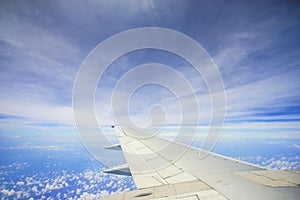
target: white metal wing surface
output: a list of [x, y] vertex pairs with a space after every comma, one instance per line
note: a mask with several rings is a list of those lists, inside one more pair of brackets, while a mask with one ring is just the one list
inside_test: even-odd
[[105, 197], [104, 199], [196, 199], [216, 200], [227, 199], [233, 200], [248, 199], [299, 199], [300, 195], [300, 171], [284, 171], [268, 170], [261, 167], [213, 153], [209, 153], [203, 160], [198, 157], [202, 150], [176, 142], [172, 142], [158, 137], [146, 137], [135, 131], [126, 127], [117, 127], [116, 129], [121, 148], [127, 161], [127, 164], [107, 170], [103, 172], [125, 175], [132, 175], [138, 190], [129, 192], [120, 193]]

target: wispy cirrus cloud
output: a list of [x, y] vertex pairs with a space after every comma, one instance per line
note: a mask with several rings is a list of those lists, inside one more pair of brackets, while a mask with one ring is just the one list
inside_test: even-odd
[[[36, 3], [30, 6], [24, 3], [11, 2], [2, 8], [0, 24], [4, 28], [0, 30], [1, 73], [1, 88], [0, 113], [22, 117], [24, 119], [2, 119], [2, 127], [7, 128], [15, 123], [19, 123], [20, 127], [28, 125], [62, 124], [71, 125], [73, 120], [71, 107], [72, 88], [76, 73], [82, 61], [89, 51], [101, 41], [114, 34], [131, 28], [145, 26], [160, 26], [172, 28], [187, 34], [203, 45], [212, 56], [220, 70], [226, 90], [227, 98], [227, 121], [230, 127], [240, 127], [246, 123], [246, 127], [266, 125], [266, 127], [291, 126], [298, 128], [297, 123], [299, 116], [299, 84], [295, 84], [300, 73], [298, 69], [299, 61], [297, 57], [300, 51], [297, 46], [299, 29], [298, 14], [297, 9], [290, 3], [281, 3], [280, 6], [273, 5], [271, 1], [254, 4], [242, 3], [237, 2], [231, 6], [226, 6], [223, 2], [213, 6], [209, 3], [191, 5], [180, 2], [172, 2], [172, 6], [167, 2], [158, 4], [154, 1], [141, 2], [121, 3], [116, 6], [108, 2], [92, 3], [82, 6], [79, 2], [70, 7], [63, 2], [44, 5]], [[97, 109], [100, 121], [107, 125], [113, 123], [110, 105], [110, 92], [114, 87], [113, 83], [126, 71], [139, 64], [150, 61], [159, 61], [169, 65], [183, 74], [195, 89], [197, 96], [200, 100], [201, 122], [209, 123], [211, 107], [209, 94], [203, 81], [190, 66], [176, 58], [165, 55], [151, 54], [146, 51], [138, 56], [127, 55], [109, 72], [104, 79], [104, 90], [97, 91], [96, 98], [105, 99], [96, 103], [104, 104]], [[161, 104], [169, 114], [171, 123], [178, 123], [178, 108], [173, 96], [166, 91], [153, 89], [151, 93], [156, 95], [149, 98], [149, 91], [145, 90], [135, 96], [135, 100], [131, 110], [133, 119], [144, 121], [149, 120], [146, 116], [149, 112], [149, 108], [154, 104]], [[264, 11], [259, 11], [257, 7], [265, 7]], [[188, 96], [186, 98], [187, 105], [192, 95]], [[216, 10], [222, 6], [222, 13]], [[125, 8], [131, 8], [124, 13]]]

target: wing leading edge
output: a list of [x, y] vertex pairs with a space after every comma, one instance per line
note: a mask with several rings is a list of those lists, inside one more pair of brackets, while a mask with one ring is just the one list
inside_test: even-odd
[[138, 189], [138, 190], [130, 192], [126, 192], [106, 197], [103, 199], [190, 199], [229, 199], [233, 200], [246, 199], [298, 199], [300, 195], [300, 171], [280, 171], [270, 170], [244, 162], [213, 153], [209, 153], [204, 159], [200, 159], [199, 155], [203, 150], [181, 144], [177, 142], [173, 142], [157, 137], [147, 137], [141, 133], [126, 127], [115, 126], [120, 144], [127, 162], [128, 167]]

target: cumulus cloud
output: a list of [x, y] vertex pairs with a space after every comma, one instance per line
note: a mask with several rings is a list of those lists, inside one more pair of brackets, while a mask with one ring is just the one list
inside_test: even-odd
[[15, 184], [18, 186], [23, 186], [25, 183], [23, 181], [19, 181]]
[[16, 192], [12, 189], [10, 190], [4, 189], [3, 188], [0, 192], [6, 196], [9, 197], [14, 195], [15, 193]]
[[271, 157], [263, 157], [259, 156], [253, 157], [255, 156], [247, 157], [239, 157], [237, 158], [254, 164], [256, 164], [270, 169], [285, 170], [300, 170], [300, 157], [298, 156], [293, 156], [289, 157], [278, 155]]
[[[37, 199], [54, 199], [59, 198], [78, 199], [92, 199], [99, 198], [112, 193], [131, 190], [135, 188], [132, 178], [126, 177], [122, 177], [106, 174], [101, 172], [102, 168], [96, 167], [97, 168], [88, 169], [81, 172], [63, 171], [62, 173], [46, 174], [46, 175], [42, 172], [38, 172], [32, 176], [20, 177], [15, 181], [2, 181], [2, 187], [0, 191], [0, 195], [5, 198], [9, 198], [28, 199], [32, 198]], [[23, 166], [29, 168], [29, 166], [25, 163], [16, 163], [10, 166], [2, 167], [1, 176], [5, 179], [11, 177], [15, 170], [15, 166]]]

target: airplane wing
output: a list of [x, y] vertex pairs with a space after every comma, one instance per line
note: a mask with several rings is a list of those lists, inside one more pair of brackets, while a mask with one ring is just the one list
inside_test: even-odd
[[123, 174], [132, 175], [136, 186], [138, 190], [111, 195], [103, 198], [106, 200], [122, 199], [120, 200], [133, 199], [157, 199], [162, 200], [166, 199], [209, 200], [221, 200], [228, 199], [232, 200], [275, 199], [299, 199], [300, 195], [300, 171], [276, 170], [270, 170], [248, 163], [223, 156], [218, 154], [212, 153], [207, 154], [205, 158], [201, 159], [199, 155], [203, 150], [192, 147], [176, 142], [171, 142], [162, 138], [152, 136], [148, 137], [132, 129], [125, 127], [115, 126], [120, 144], [115, 146], [122, 150], [127, 161], [127, 164], [103, 171], [103, 172], [125, 175]]

